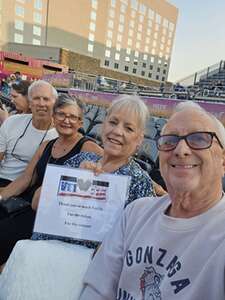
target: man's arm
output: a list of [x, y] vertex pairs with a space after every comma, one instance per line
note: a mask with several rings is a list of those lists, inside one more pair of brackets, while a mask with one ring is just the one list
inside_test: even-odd
[[4, 157], [4, 152], [0, 152], [0, 162]]
[[120, 277], [123, 265], [124, 253], [124, 236], [125, 218], [123, 215], [117, 222], [114, 227], [107, 235], [105, 239], [96, 254], [87, 271], [83, 281], [84, 283], [84, 287], [79, 300], [109, 300], [116, 299], [117, 290]]

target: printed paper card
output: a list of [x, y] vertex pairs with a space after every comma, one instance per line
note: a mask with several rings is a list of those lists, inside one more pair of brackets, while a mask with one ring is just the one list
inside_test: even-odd
[[40, 200], [35, 222], [34, 231], [53, 235], [70, 237], [75, 239], [101, 241], [106, 233], [113, 225], [119, 213], [122, 212], [128, 193], [128, 189], [130, 181], [130, 177], [121, 175], [109, 174], [103, 174], [96, 176], [91, 171], [66, 167], [67, 166], [58, 166], [49, 164], [46, 170], [41, 193]]

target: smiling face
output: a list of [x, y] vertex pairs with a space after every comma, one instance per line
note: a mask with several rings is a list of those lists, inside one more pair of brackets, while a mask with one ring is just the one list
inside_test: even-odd
[[67, 136], [76, 136], [79, 128], [82, 127], [82, 113], [80, 108], [76, 105], [64, 105], [56, 110], [53, 116], [55, 127], [59, 135]]
[[20, 113], [27, 113], [29, 110], [29, 104], [28, 99], [27, 97], [22, 95], [22, 94], [17, 92], [17, 91], [12, 88], [11, 91], [11, 97], [12, 101], [15, 105], [16, 106], [16, 110]]
[[34, 118], [41, 119], [51, 119], [52, 115], [53, 107], [54, 104], [56, 99], [53, 95], [52, 90], [50, 86], [43, 84], [38, 86], [35, 86], [32, 91], [31, 96], [30, 104], [30, 108], [32, 112]]
[[115, 158], [118, 158], [126, 161], [127, 159], [135, 153], [137, 148], [141, 143], [143, 139], [143, 131], [139, 128], [139, 124], [137, 116], [135, 112], [131, 110], [128, 112], [124, 107], [119, 110], [113, 110], [106, 118], [103, 124], [102, 133], [102, 137], [104, 149], [104, 153]]
[[[178, 192], [184, 192], [208, 195], [218, 193], [221, 191], [221, 181], [224, 173], [225, 159], [224, 149], [221, 148], [216, 138], [213, 138], [212, 146], [210, 148], [201, 150], [194, 150], [190, 148], [184, 140], [180, 140], [177, 146], [174, 150], [165, 152], [159, 150], [160, 166], [161, 173], [166, 183], [169, 193]], [[163, 134], [174, 134], [179, 136], [188, 134], [192, 132], [201, 131], [218, 132], [214, 122], [210, 117], [203, 113], [192, 109], [183, 111], [178, 112], [169, 120], [163, 131]]]

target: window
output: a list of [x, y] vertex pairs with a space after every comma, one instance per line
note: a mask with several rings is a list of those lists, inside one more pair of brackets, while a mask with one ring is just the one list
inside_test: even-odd
[[158, 66], [157, 71], [158, 72], [160, 72], [160, 68]]
[[127, 66], [126, 65], [124, 69], [127, 73], [129, 71], [129, 67]]
[[150, 36], [151, 33], [151, 29], [148, 28], [147, 31], [147, 36]]
[[114, 66], [115, 69], [118, 69], [119, 68], [119, 64], [117, 63], [115, 63]]
[[132, 39], [128, 38], [128, 41], [127, 43], [130, 47], [132, 44]]
[[131, 8], [135, 10], [139, 9], [138, 8], [138, 1], [136, 0], [131, 0]]
[[151, 29], [152, 25], [152, 20], [148, 19], [148, 27], [150, 27]]
[[153, 40], [153, 47], [156, 47], [157, 43], [156, 40]]
[[159, 24], [155, 24], [155, 31], [159, 31]]
[[15, 20], [15, 29], [23, 31], [24, 29], [24, 22], [21, 20]]
[[24, 7], [23, 7], [16, 5], [15, 8], [15, 13], [17, 16], [24, 17]]
[[88, 44], [88, 52], [93, 52], [93, 44]]
[[34, 38], [32, 42], [33, 45], [40, 45], [41, 44], [40, 40]]
[[128, 36], [131, 37], [133, 36], [133, 30], [131, 29], [129, 29]]
[[142, 24], [139, 24], [138, 27], [138, 31], [141, 31], [142, 33], [142, 28], [143, 28]]
[[124, 23], [125, 22], [125, 18], [124, 15], [120, 15], [119, 21], [121, 22], [119, 23]]
[[144, 76], [145, 76], [145, 71], [141, 71], [141, 75]]
[[25, 2], [25, 0], [16, 0], [16, 1], [24, 4]]
[[144, 17], [143, 15], [139, 15], [139, 22], [142, 23], [143, 23]]
[[166, 61], [164, 64], [164, 67], [167, 67], [168, 65]]
[[173, 32], [171, 31], [169, 31], [169, 38], [172, 38]]
[[136, 11], [134, 10], [131, 11], [131, 15], [134, 19], [136, 15]]
[[166, 70], [164, 68], [163, 73], [164, 74], [166, 74]]
[[96, 10], [97, 10], [98, 3], [97, 0], [92, 0], [92, 8]]
[[89, 28], [91, 31], [95, 31], [96, 27], [95, 23], [91, 22], [90, 23]]
[[116, 44], [116, 50], [119, 51], [121, 50], [121, 45], [120, 44]]
[[148, 59], [148, 55], [146, 54], [143, 55], [143, 60], [147, 61], [146, 60]]
[[158, 37], [158, 33], [156, 31], [154, 34], [154, 38], [157, 39]]
[[156, 51], [154, 47], [151, 52], [153, 56], [154, 55], [156, 54]]
[[127, 47], [126, 52], [129, 56], [131, 54], [131, 50], [132, 49], [128, 48]]
[[111, 0], [111, 6], [114, 7], [116, 6], [116, 0]]
[[117, 40], [118, 42], [122, 42], [122, 35], [120, 34], [117, 35]]
[[162, 44], [160, 44], [160, 50], [163, 50], [164, 49], [164, 45]]
[[161, 16], [158, 14], [156, 14], [156, 23], [160, 24], [161, 22]]
[[112, 20], [109, 20], [108, 25], [109, 28], [113, 29], [114, 25], [114, 24]]
[[138, 65], [138, 62], [135, 58], [133, 63], [135, 64], [133, 65]]
[[134, 20], [131, 20], [130, 23], [130, 27], [133, 28], [134, 28], [134, 24], [135, 24]]
[[105, 66], [109, 66], [109, 61], [107, 60], [105, 60], [104, 64]]
[[92, 21], [96, 21], [96, 12], [95, 11], [91, 11], [90, 18]]
[[94, 40], [94, 34], [93, 33], [89, 33], [89, 41], [93, 42]]
[[149, 44], [150, 42], [150, 38], [148, 36], [146, 39], [146, 44]]
[[37, 26], [34, 25], [33, 28], [33, 34], [39, 36], [41, 36], [41, 27]]
[[145, 52], [149, 52], [149, 47], [147, 46], [145, 46]]
[[125, 4], [121, 4], [120, 11], [123, 13], [127, 12], [126, 11], [126, 5]]
[[121, 34], [122, 33], [124, 29], [124, 26], [120, 24], [119, 23], [118, 30]]
[[137, 40], [139, 40], [140, 41], [142, 37], [141, 34], [142, 33], [137, 33]]
[[154, 11], [151, 9], [149, 9], [148, 12], [148, 16], [150, 19], [154, 19]]
[[144, 68], [146, 68], [146, 63], [143, 63], [142, 66]]
[[109, 15], [112, 19], [113, 18], [115, 17], [115, 13], [114, 9], [110, 9], [109, 11]]
[[42, 22], [42, 15], [40, 13], [36, 12], [34, 12], [33, 16], [34, 22], [38, 23], [39, 24], [43, 23]]
[[110, 30], [108, 30], [107, 34], [108, 38], [112, 38], [113, 36], [113, 32]]
[[174, 24], [170, 22], [169, 25], [169, 30], [173, 31], [175, 26]]
[[169, 24], [169, 21], [165, 18], [163, 21], [163, 26], [167, 28], [168, 28]]
[[137, 59], [139, 57], [139, 53], [140, 52], [136, 51], [135, 50], [134, 55]]
[[130, 57], [126, 56], [125, 59], [126, 62], [130, 62]]
[[120, 54], [119, 53], [115, 53], [115, 60], [120, 60]]
[[38, 10], [42, 10], [43, 7], [42, 0], [35, 0], [34, 4], [34, 8]]
[[152, 62], [150, 63], [154, 63], [154, 57], [151, 57], [150, 61]]
[[111, 40], [107, 40], [106, 42], [106, 46], [110, 48], [111, 48], [112, 44], [112, 41]]
[[140, 47], [140, 42], [136, 42], [136, 48], [139, 49]]
[[165, 77], [162, 77], [162, 81], [165, 81]]
[[152, 77], [152, 73], [148, 73], [148, 77], [151, 78]]
[[156, 75], [156, 80], [159, 80], [159, 75]]
[[110, 50], [105, 50], [105, 57], [110, 57]]
[[133, 72], [135, 75], [137, 71], [136, 67], [135, 69], [134, 67], [132, 72]]
[[162, 62], [160, 58], [158, 61], [159, 66], [160, 65], [161, 65]]
[[14, 42], [19, 43], [23, 43], [23, 35], [21, 34], [15, 33], [14, 36]]
[[149, 69], [152, 70], [153, 70], [153, 65], [150, 65]]
[[144, 15], [145, 15], [146, 11], [146, 6], [144, 4], [140, 4], [139, 8], [139, 12]]

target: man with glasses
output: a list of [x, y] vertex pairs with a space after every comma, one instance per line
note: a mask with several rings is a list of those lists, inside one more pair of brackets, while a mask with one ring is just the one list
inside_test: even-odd
[[157, 199], [144, 198], [129, 205], [120, 219], [106, 238], [95, 256], [84, 278], [84, 288], [81, 295], [80, 300], [134, 299], [139, 300], [156, 299], [177, 300], [200, 300], [225, 299], [225, 198], [222, 188], [222, 179], [225, 169], [225, 130], [221, 122], [194, 103], [184, 101], [163, 128], [157, 143], [159, 154], [161, 172], [169, 194]]
[[21, 175], [28, 163], [41, 143], [45, 140], [50, 140], [58, 136], [53, 126], [52, 121], [52, 112], [53, 106], [57, 97], [57, 92], [54, 87], [45, 81], [39, 80], [31, 84], [28, 90], [28, 95], [31, 114], [22, 114], [9, 117], [0, 128], [0, 187], [6, 186], [20, 175]]

